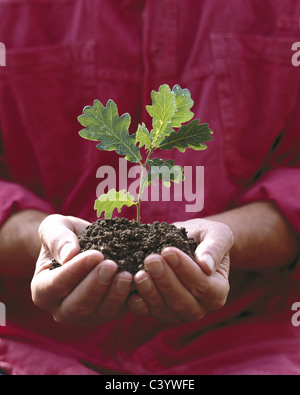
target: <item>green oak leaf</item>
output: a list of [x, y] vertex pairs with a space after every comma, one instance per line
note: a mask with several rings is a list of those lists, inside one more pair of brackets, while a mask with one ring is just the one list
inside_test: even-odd
[[141, 155], [139, 149], [136, 145], [136, 135], [129, 135], [129, 127], [131, 122], [131, 118], [129, 114], [124, 114], [120, 117], [119, 117], [117, 105], [111, 100], [108, 101], [106, 108], [99, 100], [95, 100], [93, 106], [85, 107], [83, 115], [79, 116], [78, 121], [86, 128], [79, 132], [80, 136], [86, 139], [94, 141], [102, 141], [97, 146], [98, 150], [115, 151], [121, 156], [125, 156], [128, 161], [135, 163], [141, 162]]
[[138, 126], [138, 129], [136, 135], [136, 142], [139, 143], [140, 148], [145, 147], [146, 150], [148, 150], [151, 148], [152, 142], [151, 136], [148, 129], [146, 127], [144, 123], [143, 124]]
[[194, 115], [195, 114], [189, 110], [194, 106], [194, 101], [192, 100], [190, 91], [187, 89], [182, 89], [179, 85], [175, 85], [173, 89], [173, 91], [175, 94], [176, 111], [174, 116], [172, 118], [171, 122], [171, 126], [174, 128], [180, 128], [184, 123], [188, 122], [193, 119]]
[[212, 135], [213, 133], [208, 124], [199, 124], [200, 121], [196, 119], [192, 121], [187, 125], [183, 125], [178, 132], [173, 132], [167, 137], [163, 140], [160, 146], [160, 149], [165, 150], [172, 150], [176, 148], [181, 152], [185, 152], [186, 148], [191, 148], [195, 150], [204, 150], [208, 147], [204, 143], [212, 140]]
[[184, 123], [188, 122], [193, 118], [194, 114], [190, 111], [194, 104], [194, 102], [191, 97], [191, 94], [188, 89], [182, 89], [179, 85], [175, 85], [172, 91], [169, 86], [165, 84], [160, 87], [158, 92], [153, 91], [151, 95], [153, 104], [150, 106], [145, 106], [149, 114], [153, 119], [153, 129], [150, 134], [151, 141], [151, 145], [158, 149], [161, 142], [175, 130], [172, 128], [180, 128]]
[[152, 106], [146, 106], [146, 110], [153, 119], [153, 129], [151, 132], [151, 136], [152, 142], [157, 148], [160, 142], [164, 139], [164, 137], [172, 132], [172, 128], [170, 128], [171, 120], [176, 112], [176, 105], [175, 94], [167, 84], [160, 86], [160, 87], [158, 92], [152, 90], [151, 98], [152, 96]]
[[175, 165], [175, 161], [173, 160], [164, 161], [156, 158], [152, 158], [149, 162], [148, 185], [152, 184], [158, 177], [166, 187], [170, 187], [171, 181], [178, 184], [184, 180], [183, 168], [179, 166]]
[[126, 190], [122, 190], [118, 192], [114, 189], [111, 189], [108, 193], [100, 196], [95, 202], [95, 210], [97, 210], [97, 216], [100, 217], [104, 211], [105, 215], [105, 219], [111, 219], [113, 215], [113, 210], [118, 209], [119, 214], [124, 206], [130, 207], [137, 204], [136, 203], [133, 196], [129, 194]]

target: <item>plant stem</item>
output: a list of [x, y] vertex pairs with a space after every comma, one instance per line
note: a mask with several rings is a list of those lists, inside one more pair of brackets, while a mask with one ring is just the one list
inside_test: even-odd
[[142, 170], [141, 175], [139, 188], [139, 192], [137, 206], [137, 221], [139, 227], [141, 223], [141, 202], [143, 193], [146, 187], [146, 183], [148, 180], [145, 174], [146, 173], [147, 175], [147, 167], [154, 149], [152, 149], [154, 148], [150, 149], [145, 162], [146, 163], [142, 164], [140, 163]]
[[145, 168], [143, 164], [142, 167], [142, 171], [140, 181], [139, 192], [137, 206], [137, 222], [139, 227], [141, 223], [141, 214], [140, 216], [141, 210], [141, 201], [143, 193], [145, 189], [145, 178], [144, 180], [145, 174], [145, 170], [147, 173], [146, 166]]
[[140, 203], [140, 199], [139, 202], [137, 204], [137, 223], [139, 227], [141, 223], [140, 208], [141, 204]]

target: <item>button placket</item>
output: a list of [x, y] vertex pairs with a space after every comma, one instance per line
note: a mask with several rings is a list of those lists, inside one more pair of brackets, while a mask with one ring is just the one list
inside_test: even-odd
[[177, 0], [162, 0], [158, 2], [147, 2], [145, 13], [144, 34], [144, 58], [146, 87], [150, 85], [152, 81], [157, 84], [173, 81], [176, 76], [177, 68], [177, 47], [178, 15], [178, 5]]

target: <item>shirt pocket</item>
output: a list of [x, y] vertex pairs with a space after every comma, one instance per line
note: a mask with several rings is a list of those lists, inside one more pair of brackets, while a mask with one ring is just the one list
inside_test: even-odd
[[11, 175], [14, 180], [34, 189], [39, 185], [43, 185], [41, 194], [59, 204], [58, 200], [62, 200], [71, 186], [86, 166], [84, 158], [88, 158], [88, 152], [85, 153], [77, 132], [81, 129], [76, 117], [82, 113], [82, 108], [95, 97], [95, 42], [91, 40], [63, 44], [12, 50], [7, 50], [7, 66], [1, 70], [0, 79], [0, 115], [5, 156], [8, 163]]
[[300, 71], [292, 65], [292, 45], [295, 40], [287, 38], [240, 35], [230, 34], [212, 34], [211, 39], [211, 46], [215, 64], [218, 100], [224, 134], [224, 149], [225, 161], [232, 175], [242, 183], [247, 183], [260, 173], [268, 155], [280, 136], [286, 129], [295, 107], [299, 89]]

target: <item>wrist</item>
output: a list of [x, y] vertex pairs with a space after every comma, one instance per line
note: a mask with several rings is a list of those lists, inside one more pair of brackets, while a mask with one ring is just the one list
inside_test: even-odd
[[38, 230], [41, 223], [47, 216], [47, 214], [37, 210], [31, 209], [18, 212], [9, 217], [0, 229], [0, 273], [3, 275], [10, 275], [20, 277], [32, 275], [40, 249], [40, 242], [38, 234]]

